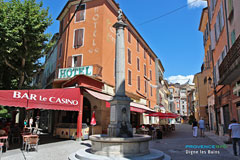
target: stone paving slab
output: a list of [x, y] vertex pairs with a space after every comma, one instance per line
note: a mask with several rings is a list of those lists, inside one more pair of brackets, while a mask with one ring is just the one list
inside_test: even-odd
[[38, 147], [38, 152], [34, 151], [27, 152], [19, 149], [9, 150], [8, 151], [3, 153], [1, 159], [2, 160], [67, 160], [69, 155], [74, 152], [85, 146], [80, 144], [81, 143], [85, 144], [87, 141], [80, 142], [72, 140], [67, 140], [65, 141], [52, 143], [40, 145]]
[[162, 139], [158, 140], [154, 140], [150, 142], [150, 147], [156, 149], [160, 150], [169, 155], [170, 155], [173, 160], [224, 160], [228, 159], [235, 160], [240, 159], [232, 154], [227, 150], [231, 150], [231, 146], [228, 146], [227, 149], [198, 149], [186, 148], [186, 145], [220, 145], [207, 136], [205, 137], [200, 137], [196, 138], [192, 136], [192, 129], [190, 125], [186, 124], [178, 124], [180, 125], [176, 125], [176, 130], [169, 133]]

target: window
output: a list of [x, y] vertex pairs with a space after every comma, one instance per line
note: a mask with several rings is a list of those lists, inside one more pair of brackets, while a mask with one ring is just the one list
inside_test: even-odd
[[132, 50], [128, 49], [128, 63], [131, 64], [131, 51]]
[[60, 23], [60, 32], [59, 30], [61, 36], [61, 33], [62, 35], [64, 24], [64, 18], [63, 18]]
[[72, 67], [78, 67], [82, 66], [82, 55], [73, 55], [72, 58]]
[[144, 59], [146, 59], [146, 50], [144, 48]]
[[146, 72], [147, 74], [146, 69], [146, 64], [144, 64], [144, 76], [147, 76]]
[[[76, 13], [76, 17], [75, 22], [79, 22], [85, 20], [85, 17], [86, 5], [84, 4], [79, 7], [77, 12]], [[77, 8], [79, 6], [76, 6], [76, 10]]]
[[222, 51], [221, 56], [222, 60], [225, 58], [226, 54], [226, 46], [224, 46], [224, 50]]
[[62, 44], [61, 42], [59, 49], [59, 57], [61, 57], [62, 53]]
[[150, 70], [150, 80], [152, 80], [152, 70]]
[[139, 53], [140, 48], [139, 50], [139, 44], [140, 46], [139, 41], [138, 39], [137, 42], [137, 50]]
[[231, 13], [233, 10], [233, 0], [228, 0], [228, 14], [232, 14]]
[[231, 33], [231, 41], [232, 45], [233, 45], [236, 39], [235, 32], [235, 31], [234, 29]]
[[150, 95], [153, 96], [152, 91], [152, 85], [150, 88]]
[[144, 84], [145, 82], [145, 93], [147, 93], [147, 81], [145, 80]]
[[131, 72], [132, 71], [128, 70], [128, 84], [131, 85], [132, 85], [131, 80]]
[[84, 31], [84, 29], [76, 29], [74, 33], [74, 48], [78, 48], [82, 46], [83, 46]]
[[220, 31], [222, 31], [224, 26], [224, 17], [223, 8], [223, 4], [221, 3], [219, 14], [220, 16], [219, 15], [220, 21], [219, 19], [220, 23]]
[[207, 81], [207, 77], [205, 77], [204, 79], [204, 83], [205, 85]]
[[140, 92], [140, 76], [137, 76], [138, 84], [138, 89]]
[[215, 37], [215, 41], [217, 42], [218, 40], [217, 27], [217, 23], [214, 24]]
[[149, 108], [151, 108], [151, 101], [149, 101]]
[[140, 71], [140, 60], [141, 59], [137, 58], [137, 70]]
[[131, 43], [131, 33], [129, 29], [128, 30], [128, 42]]
[[149, 61], [150, 65], [152, 64], [152, 60], [150, 55], [149, 57]]

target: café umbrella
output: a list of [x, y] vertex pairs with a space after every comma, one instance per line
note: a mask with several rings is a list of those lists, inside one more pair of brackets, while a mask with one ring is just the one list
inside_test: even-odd
[[92, 125], [92, 135], [93, 133], [93, 128], [96, 124], [95, 111], [93, 111], [93, 112], [90, 124]]

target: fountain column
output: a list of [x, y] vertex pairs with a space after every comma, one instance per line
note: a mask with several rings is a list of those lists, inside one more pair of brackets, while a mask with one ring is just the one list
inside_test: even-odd
[[122, 17], [122, 11], [120, 10], [117, 12], [119, 13], [118, 20], [113, 26], [116, 30], [116, 34], [115, 53], [116, 60], [115, 77], [115, 95], [113, 99], [110, 103], [111, 104], [110, 113], [110, 123], [108, 127], [108, 136], [113, 137], [131, 137], [133, 136], [132, 127], [130, 123], [130, 105], [131, 99], [125, 95], [125, 53], [124, 30], [127, 25], [123, 22]]

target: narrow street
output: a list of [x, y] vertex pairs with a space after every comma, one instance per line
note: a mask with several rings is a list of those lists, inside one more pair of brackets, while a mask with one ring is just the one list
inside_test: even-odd
[[[150, 147], [156, 149], [160, 150], [169, 155], [170, 155], [173, 160], [224, 160], [228, 159], [235, 160], [240, 159], [240, 158], [236, 157], [231, 153], [225, 149], [221, 148], [222, 149], [201, 149], [185, 148], [186, 145], [218, 145], [218, 144], [207, 136], [194, 138], [192, 135], [192, 130], [190, 125], [186, 124], [178, 124], [175, 131], [173, 131], [166, 136], [163, 137], [163, 139], [159, 140], [152, 141], [150, 144]], [[190, 153], [185, 153], [188, 151], [198, 151], [198, 153], [196, 153], [196, 152], [191, 155]], [[228, 145], [228, 150], [230, 147], [232, 152], [232, 145]], [[207, 151], [209, 150], [213, 151], [210, 153]]]

